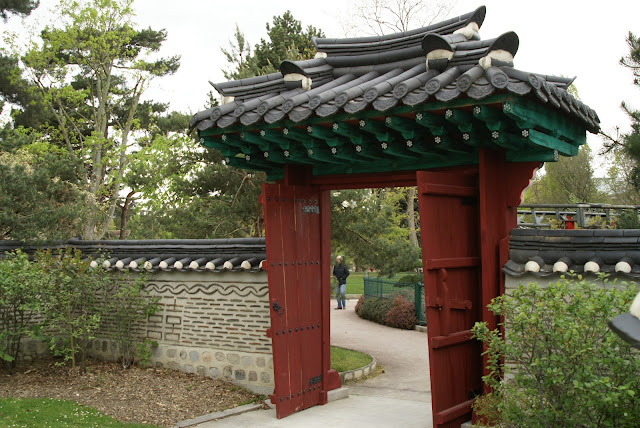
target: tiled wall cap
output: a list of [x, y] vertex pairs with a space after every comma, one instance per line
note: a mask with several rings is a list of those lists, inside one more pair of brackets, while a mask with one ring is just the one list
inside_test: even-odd
[[632, 267], [628, 262], [624, 261], [619, 261], [615, 266], [615, 270], [616, 272], [620, 272], [628, 274], [631, 273]]
[[539, 272], [541, 268], [541, 267], [536, 261], [530, 260], [525, 265], [525, 272]]
[[596, 262], [592, 261], [588, 261], [590, 262], [585, 263], [584, 267], [584, 271], [587, 272], [598, 273], [600, 270], [600, 265]]
[[569, 266], [563, 261], [558, 260], [553, 266], [553, 272], [555, 273], [557, 272], [564, 273], [568, 272]]

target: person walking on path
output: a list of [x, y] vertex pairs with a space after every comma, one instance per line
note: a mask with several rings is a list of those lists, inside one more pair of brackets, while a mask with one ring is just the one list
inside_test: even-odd
[[342, 256], [336, 256], [336, 263], [333, 270], [333, 276], [335, 276], [338, 281], [338, 284], [336, 288], [337, 309], [346, 309], [346, 279], [350, 273], [348, 269], [344, 265]]

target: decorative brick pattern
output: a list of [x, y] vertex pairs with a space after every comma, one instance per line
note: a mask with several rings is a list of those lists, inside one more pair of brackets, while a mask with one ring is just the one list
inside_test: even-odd
[[[136, 329], [141, 335], [157, 342], [159, 346], [152, 350], [151, 363], [156, 366], [171, 368], [214, 378], [224, 379], [248, 388], [258, 393], [269, 394], [274, 390], [271, 340], [265, 336], [270, 325], [268, 299], [268, 289], [266, 273], [241, 273], [213, 274], [205, 272], [158, 272], [150, 276], [146, 288], [150, 295], [160, 298], [160, 310]], [[100, 359], [118, 359], [117, 346], [99, 335], [92, 348], [92, 353]]]

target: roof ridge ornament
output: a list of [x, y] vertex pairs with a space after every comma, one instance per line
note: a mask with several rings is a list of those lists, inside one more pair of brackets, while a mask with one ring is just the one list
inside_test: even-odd
[[480, 38], [479, 33], [479, 26], [477, 22], [471, 21], [464, 27], [453, 32], [454, 35], [461, 34], [465, 36], [467, 40], [478, 39]]
[[446, 69], [449, 62], [454, 57], [454, 49], [446, 39], [440, 35], [431, 33], [426, 35], [422, 40], [422, 47], [423, 51], [426, 56], [426, 66], [427, 70], [434, 70], [443, 71]]
[[514, 56], [516, 55], [519, 45], [519, 39], [516, 33], [512, 31], [500, 35], [491, 45], [488, 49], [487, 55], [479, 59], [479, 63], [485, 70], [490, 68], [492, 66], [501, 66], [514, 67]]

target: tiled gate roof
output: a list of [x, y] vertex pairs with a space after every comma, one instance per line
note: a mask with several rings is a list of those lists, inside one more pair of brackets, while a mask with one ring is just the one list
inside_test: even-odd
[[[408, 167], [448, 166], [451, 160], [437, 158], [453, 156], [456, 164], [473, 163], [473, 151], [482, 145], [512, 150], [511, 161], [554, 160], [554, 154], [573, 155], [584, 141], [584, 130], [599, 131], [599, 119], [596, 112], [566, 91], [573, 79], [518, 70], [513, 63], [520, 40], [512, 30], [495, 38], [480, 40], [479, 31], [487, 10], [482, 6], [474, 11], [418, 30], [376, 37], [313, 40], [318, 52], [314, 60], [282, 62], [279, 73], [214, 84], [227, 103], [198, 113], [192, 118], [191, 126], [197, 128], [205, 145], [221, 149], [230, 163], [240, 167], [263, 170], [276, 175], [278, 168], [287, 163], [314, 164], [314, 174], [332, 173], [332, 164], [351, 159], [353, 172], [368, 172], [368, 167], [357, 163], [404, 159]], [[383, 162], [373, 170], [386, 170]], [[532, 155], [523, 157], [523, 147]]]

